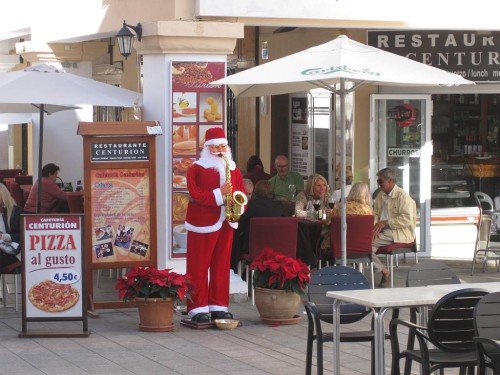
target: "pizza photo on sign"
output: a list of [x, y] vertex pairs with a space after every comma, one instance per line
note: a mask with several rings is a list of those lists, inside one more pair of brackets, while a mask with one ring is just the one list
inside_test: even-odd
[[97, 241], [101, 241], [107, 239], [109, 239], [113, 237], [113, 229], [111, 225], [109, 225], [100, 227], [94, 229], [95, 235]]
[[97, 258], [109, 257], [114, 255], [112, 243], [109, 242], [100, 244], [94, 246], [95, 253]]
[[80, 295], [77, 289], [76, 289], [70, 284], [60, 284], [50, 280], [44, 280], [32, 286], [28, 293], [29, 300], [33, 306], [40, 310], [47, 312], [60, 312], [65, 311], [71, 308], [79, 301]]
[[124, 225], [119, 224], [118, 229], [115, 240], [114, 245], [125, 249], [129, 249], [131, 245], [133, 235], [134, 231], [134, 228]]
[[141, 256], [141, 257], [145, 257], [148, 250], [148, 244], [143, 243], [139, 241], [134, 240], [132, 243], [132, 245], [130, 251], [133, 255], [134, 254]]

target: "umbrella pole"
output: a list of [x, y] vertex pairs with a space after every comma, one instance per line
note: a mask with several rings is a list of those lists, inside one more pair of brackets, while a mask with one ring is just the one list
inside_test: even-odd
[[340, 81], [340, 121], [341, 129], [340, 134], [341, 140], [340, 144], [341, 152], [341, 164], [340, 173], [341, 181], [340, 180], [341, 187], [341, 242], [342, 266], [346, 266], [346, 233], [347, 229], [346, 218], [346, 201], [345, 196], [346, 168], [345, 157], [346, 159], [345, 140], [345, 97], [346, 95], [345, 80], [343, 77]]
[[38, 165], [38, 174], [37, 201], [36, 212], [37, 214], [41, 213], [41, 203], [42, 183], [42, 179], [41, 175], [42, 167], [43, 144], [43, 136], [44, 108], [44, 104], [41, 104], [40, 108], [39, 123], [40, 121], [39, 132], [39, 142]]

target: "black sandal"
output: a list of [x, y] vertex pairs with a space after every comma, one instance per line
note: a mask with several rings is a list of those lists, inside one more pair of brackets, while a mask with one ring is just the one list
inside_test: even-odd
[[211, 320], [213, 321], [217, 319], [233, 319], [233, 314], [229, 313], [231, 312], [219, 311], [213, 311], [215, 312], [211, 312]]
[[192, 322], [199, 323], [209, 323], [210, 319], [208, 313], [198, 313], [191, 318]]

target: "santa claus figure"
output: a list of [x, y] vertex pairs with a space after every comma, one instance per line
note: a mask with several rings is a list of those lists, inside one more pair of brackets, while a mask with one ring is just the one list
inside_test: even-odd
[[[205, 137], [206, 141], [199, 160], [195, 162], [188, 172], [187, 177], [187, 184], [191, 199], [188, 205], [185, 227], [188, 231], [187, 242], [187, 273], [191, 275], [193, 288], [192, 301], [188, 301], [187, 307], [189, 316], [192, 322], [199, 323], [208, 323], [212, 320], [219, 319], [232, 319], [232, 314], [228, 312], [229, 300], [229, 282], [230, 262], [233, 232], [238, 223], [227, 221], [225, 216], [226, 202], [226, 197], [236, 191], [245, 191], [241, 174], [232, 159], [231, 152], [223, 129], [215, 127], [207, 130]], [[226, 156], [230, 171], [230, 180], [226, 179], [226, 162], [222, 156]]]

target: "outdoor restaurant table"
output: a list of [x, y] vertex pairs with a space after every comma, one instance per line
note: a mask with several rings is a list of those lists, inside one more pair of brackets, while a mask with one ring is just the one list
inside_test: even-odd
[[374, 329], [375, 361], [375, 374], [380, 375], [385, 375], [385, 350], [384, 315], [390, 308], [413, 307], [432, 306], [442, 297], [450, 292], [444, 288], [438, 288], [434, 286], [423, 286], [421, 287], [387, 288], [358, 290], [332, 291], [327, 292], [327, 297], [333, 298], [333, 332], [334, 354], [334, 375], [340, 375], [340, 303], [345, 302], [356, 303], [370, 308], [374, 314]]

